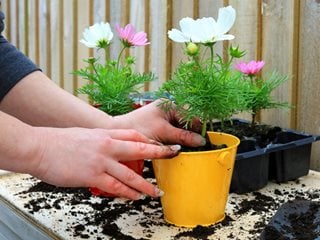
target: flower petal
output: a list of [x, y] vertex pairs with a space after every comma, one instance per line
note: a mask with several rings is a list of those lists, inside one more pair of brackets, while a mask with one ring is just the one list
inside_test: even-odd
[[176, 42], [180, 42], [181, 43], [186, 42], [190, 42], [190, 38], [186, 37], [182, 32], [176, 29], [172, 29], [171, 31], [168, 31], [168, 37], [172, 40]]
[[214, 19], [210, 17], [211, 18], [203, 18], [196, 20], [196, 24], [194, 26], [192, 38], [193, 43], [194, 42], [198, 42], [205, 43], [210, 42], [214, 39], [213, 38], [214, 35], [212, 30], [216, 23]]
[[191, 19], [193, 18], [187, 17], [182, 19], [181, 19], [179, 23], [181, 30], [181, 31], [185, 37], [189, 39], [190, 42], [191, 37], [192, 37], [195, 25], [195, 20]]
[[147, 37], [147, 34], [145, 32], [141, 31], [141, 32], [136, 33], [131, 40], [131, 43], [135, 46], [143, 46], [149, 44]]
[[215, 41], [232, 40], [235, 38], [234, 35], [229, 34], [225, 34], [223, 35], [217, 36], [215, 39]]
[[265, 61], [255, 61], [253, 60], [247, 63], [243, 62], [241, 62], [239, 63], [234, 66], [236, 69], [245, 74], [251, 75], [255, 75], [256, 74], [261, 70], [265, 63], [263, 62]]
[[217, 22], [217, 33], [218, 35], [226, 33], [230, 30], [234, 23], [236, 18], [236, 13], [234, 8], [231, 7], [233, 6], [227, 6], [229, 7], [220, 8], [219, 10]]

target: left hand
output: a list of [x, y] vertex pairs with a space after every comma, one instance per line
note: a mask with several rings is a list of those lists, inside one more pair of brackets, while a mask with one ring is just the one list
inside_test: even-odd
[[133, 128], [142, 133], [148, 137], [157, 141], [168, 144], [178, 144], [186, 146], [195, 147], [201, 146], [205, 145], [205, 139], [201, 137], [201, 135], [194, 132], [173, 126], [178, 124], [178, 117], [174, 109], [166, 112], [159, 106], [161, 100], [157, 100], [153, 102], [129, 113], [124, 115], [114, 117], [114, 120], [122, 126], [127, 126], [124, 128]]

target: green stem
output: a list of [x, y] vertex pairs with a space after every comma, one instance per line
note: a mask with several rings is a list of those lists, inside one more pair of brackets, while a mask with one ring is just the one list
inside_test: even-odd
[[213, 121], [211, 120], [209, 121], [210, 125], [210, 131], [211, 131], [215, 130], [213, 128]]
[[220, 120], [221, 122], [221, 130], [224, 131], [225, 126], [224, 125], [224, 121], [226, 120], [222, 119]]
[[105, 63], [107, 63], [108, 59], [108, 48], [106, 47], [104, 48], [105, 52]]
[[126, 48], [125, 45], [121, 50], [118, 57], [117, 62], [117, 69], [118, 71], [119, 67], [121, 56]]
[[205, 137], [207, 130], [207, 119], [204, 119], [202, 127], [202, 129], [201, 133], [202, 137]]
[[256, 114], [255, 110], [254, 112], [253, 110], [252, 116], [251, 127], [253, 128], [255, 124]]
[[214, 44], [210, 45], [210, 61], [211, 69], [213, 67], [214, 53], [213, 45]]
[[90, 63], [94, 72], [98, 77], [99, 75], [96, 68], [94, 63]]
[[226, 67], [226, 71], [228, 71], [229, 68], [230, 70], [230, 66], [233, 61], [234, 57], [232, 55], [228, 62]]
[[199, 56], [193, 56], [192, 58], [193, 60], [196, 64], [196, 66], [200, 67], [200, 65]]
[[255, 83], [253, 77], [253, 75], [248, 75], [250, 79], [252, 85], [256, 84]]
[[109, 55], [109, 47], [108, 49], [109, 43], [108, 45], [102, 48], [99, 48], [98, 51], [102, 49], [104, 50], [105, 54], [105, 65], [108, 61]]

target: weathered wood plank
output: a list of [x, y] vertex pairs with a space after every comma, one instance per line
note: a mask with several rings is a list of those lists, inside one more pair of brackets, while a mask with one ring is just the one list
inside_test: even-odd
[[[292, 65], [294, 51], [293, 46], [294, 24], [293, 26], [294, 18], [293, 12], [294, 6], [294, 1], [278, 0], [264, 0], [263, 3], [262, 36], [262, 58], [266, 63], [263, 69], [263, 76], [267, 76], [268, 73], [276, 69], [280, 74], [292, 76], [293, 70]], [[261, 121], [283, 127], [290, 127], [290, 110], [278, 109], [274, 109], [270, 110], [264, 110], [261, 114]], [[278, 87], [273, 94], [277, 100], [291, 103], [291, 98], [293, 79], [290, 80]]]
[[[59, 50], [62, 48], [61, 39], [61, 35], [63, 34], [60, 28], [60, 21], [63, 21], [60, 17], [60, 5], [62, 1], [58, 0], [60, 1], [51, 1], [49, 2], [50, 6], [50, 42], [51, 49], [50, 49], [48, 49], [49, 53], [50, 53], [49, 58], [50, 60], [51, 78], [55, 83], [59, 85], [60, 84], [61, 74], [62, 69], [64, 66], [60, 64], [60, 62], [62, 51]], [[57, 50], [55, 51], [51, 51], [52, 48]]]
[[18, 44], [19, 43], [18, 38], [18, 32], [16, 27], [14, 27], [18, 25], [16, 14], [17, 14], [17, 6], [19, 5], [16, 0], [12, 0], [14, 1], [10, 1], [10, 8], [8, 12], [6, 18], [9, 19], [10, 19], [10, 21], [6, 21], [6, 27], [8, 27], [8, 37], [12, 43], [18, 47], [19, 47]]
[[110, 0], [110, 20], [109, 22], [114, 33], [114, 40], [110, 47], [110, 54], [111, 58], [116, 59], [117, 59], [119, 53], [121, 49], [121, 45], [120, 41], [118, 41], [114, 26], [117, 23], [122, 26], [123, 26], [129, 22], [129, 11], [130, 1], [126, 0]]
[[39, 0], [38, 9], [35, 10], [38, 11], [38, 15], [39, 19], [38, 20], [39, 24], [38, 25], [39, 27], [38, 32], [42, 34], [37, 34], [37, 35], [39, 39], [39, 60], [38, 64], [42, 67], [42, 71], [51, 78], [51, 63], [50, 65], [51, 60], [50, 51], [51, 47], [51, 43], [50, 34], [51, 36], [50, 21], [51, 21], [50, 16], [51, 12], [48, 11], [50, 5], [47, 5], [47, 0]]
[[27, 47], [26, 40], [26, 30], [25, 32], [26, 24], [27, 24], [26, 21], [27, 17], [26, 16], [26, 8], [25, 1], [19, 1], [19, 3], [17, 6], [17, 10], [16, 12], [18, 20], [18, 26], [20, 26], [18, 29], [15, 25], [14, 30], [15, 28], [18, 33], [18, 39], [17, 46], [19, 49], [21, 51], [25, 53], [28, 46]]
[[155, 0], [150, 0], [150, 15], [148, 19], [150, 23], [149, 28], [149, 36], [151, 43], [150, 47], [149, 62], [149, 71], [152, 71], [158, 77], [157, 81], [151, 82], [148, 90], [156, 90], [162, 83], [168, 79], [168, 72], [171, 68], [171, 51], [170, 44], [168, 44], [167, 33], [169, 20], [168, 12], [170, 12], [170, 1], [166, 0], [161, 1]]
[[[129, 22], [125, 23], [125, 25], [129, 23], [133, 24], [134, 28], [135, 27], [136, 31], [141, 31], [148, 32], [146, 28], [147, 24], [145, 23], [149, 22], [145, 19], [147, 9], [146, 8], [146, 4], [144, 0], [131, 0], [130, 3], [130, 15]], [[135, 70], [139, 72], [144, 72], [146, 71], [145, 66], [146, 48], [147, 48], [151, 47], [149, 46], [142, 47], [136, 47], [132, 48], [131, 47], [130, 54], [136, 58]]]
[[63, 80], [61, 84], [63, 88], [71, 93], [73, 93], [75, 89], [74, 88], [74, 76], [71, 75], [71, 72], [75, 70], [75, 64], [74, 64], [76, 56], [74, 48], [74, 36], [74, 22], [74, 1], [68, 1], [64, 0], [63, 3], [63, 16], [62, 14], [63, 22], [63, 27], [64, 28], [59, 31], [63, 31], [63, 57], [62, 59], [64, 68], [63, 73]]
[[[93, 7], [93, 11], [94, 12], [90, 13], [90, 26], [96, 23], [107, 22], [111, 21], [110, 20], [110, 14], [109, 1], [99, 0], [94, 0]], [[93, 56], [99, 59], [100, 62], [104, 61], [105, 57], [105, 53], [102, 51], [98, 52], [96, 49], [93, 49], [89, 50], [91, 56]], [[84, 28], [80, 31], [83, 32]]]
[[[240, 60], [235, 59], [235, 62], [243, 61], [258, 60], [262, 46], [258, 44], [261, 37], [260, 34], [261, 27], [259, 24], [259, 14], [261, 14], [259, 7], [260, 7], [259, 1], [255, 1], [247, 0], [243, 1], [231, 0], [228, 3], [236, 9], [236, 20], [234, 25], [230, 32], [232, 34], [235, 36], [235, 40], [230, 41], [230, 44], [235, 47], [239, 46], [239, 50], [246, 51], [246, 55]], [[242, 113], [234, 117], [246, 119], [248, 120], [252, 118], [250, 113]]]
[[26, 47], [27, 45], [26, 54], [37, 64], [39, 64], [39, 40], [38, 35], [39, 37], [38, 22], [38, 12], [37, 8], [38, 4], [38, 1], [27, 1], [27, 12], [24, 19], [28, 19], [27, 23], [25, 27], [26, 41]]
[[[320, 34], [319, 30], [320, 20], [320, 2], [315, 0], [309, 1], [302, 1], [301, 6], [300, 39], [299, 62], [298, 102], [297, 106], [297, 117], [298, 129], [309, 133], [320, 134], [320, 106], [319, 102], [320, 90], [320, 58], [319, 60], [320, 52], [319, 44]], [[312, 151], [312, 168], [320, 170], [320, 143], [314, 143]]]
[[[83, 37], [82, 32], [83, 34], [84, 29], [91, 25], [90, 22], [90, 11], [94, 10], [91, 8], [92, 4], [92, 0], [88, 1], [89, 0], [78, 0], [77, 3], [77, 14], [75, 18], [77, 23], [76, 25], [77, 29], [75, 32], [76, 38], [74, 42], [75, 46], [75, 48], [78, 52], [77, 57], [73, 71], [78, 70], [85, 67], [88, 64], [84, 62], [84, 60], [89, 58], [90, 54], [90, 52], [89, 48], [81, 43], [80, 44], [80, 39], [84, 38]], [[74, 84], [75, 90], [76, 90], [82, 86], [87, 83], [87, 80], [82, 79], [81, 77], [75, 77], [74, 79], [75, 83]], [[87, 96], [86, 96], [82, 94], [77, 94], [77, 91], [75, 91], [76, 96], [77, 95], [81, 98], [85, 100], [87, 100]], [[87, 11], [83, 11], [83, 9], [87, 9]]]
[[[187, 17], [196, 18], [197, 18], [198, 14], [198, 12], [194, 10], [194, 0], [187, 0], [183, 1], [172, 1], [172, 26], [169, 26], [169, 31], [173, 28], [180, 29], [179, 21], [183, 18]], [[172, 72], [181, 60], [182, 59], [186, 59], [186, 57], [184, 53], [184, 44], [173, 42], [173, 41], [169, 39], [172, 45]], [[199, 8], [197, 6], [196, 10]]]

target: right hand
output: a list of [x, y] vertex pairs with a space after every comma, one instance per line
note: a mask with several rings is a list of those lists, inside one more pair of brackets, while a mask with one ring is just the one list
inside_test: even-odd
[[142, 194], [147, 194], [153, 197], [159, 197], [162, 193], [158, 188], [133, 171], [122, 164], [118, 161], [130, 161], [142, 159], [167, 158], [175, 156], [179, 150], [179, 145], [166, 146], [154, 144], [154, 141], [148, 138], [135, 130], [130, 129], [122, 130], [89, 129], [81, 128], [45, 128], [37, 127], [36, 134], [39, 140], [39, 145], [35, 154], [31, 159], [37, 159], [33, 162], [30, 173], [34, 176], [48, 183], [59, 186], [68, 187], [95, 187], [101, 190], [121, 197], [125, 197], [131, 199], [139, 199]]

